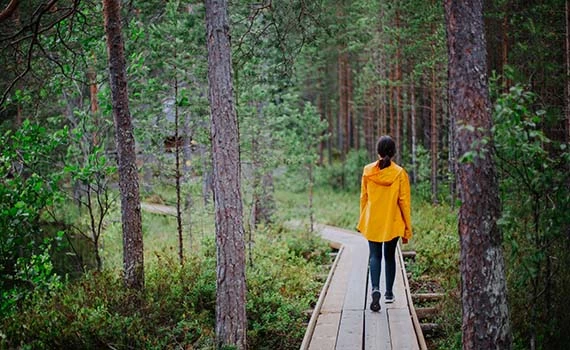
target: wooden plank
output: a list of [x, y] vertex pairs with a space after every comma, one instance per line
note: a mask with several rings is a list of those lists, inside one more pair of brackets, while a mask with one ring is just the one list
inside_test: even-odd
[[345, 249], [339, 261], [332, 279], [322, 306], [321, 313], [340, 312], [342, 311], [352, 267], [353, 252], [347, 246]]
[[[393, 291], [395, 296], [395, 301], [390, 304], [386, 304], [386, 309], [393, 309], [397, 308], [402, 309], [408, 309], [408, 303], [406, 295], [406, 289], [404, 281], [404, 277], [402, 273], [402, 270], [399, 257], [396, 255], [396, 270], [395, 279], [393, 287]], [[400, 253], [397, 249], [396, 254]]]
[[[406, 290], [406, 296], [408, 303], [413, 326], [416, 336], [416, 340], [420, 349], [423, 350], [427, 350], [427, 345], [424, 337], [423, 332], [413, 305], [413, 301], [411, 295], [411, 290], [410, 290], [406, 271], [404, 262], [400, 253], [398, 256], [401, 266], [402, 274], [404, 277], [404, 283]], [[397, 248], [398, 253], [402, 252], [401, 251], [401, 247], [399, 245]]]
[[332, 280], [334, 276], [336, 269], [345, 249], [342, 245], [336, 256], [320, 294], [316, 305], [313, 311], [302, 342], [300, 349], [303, 350], [307, 350], [312, 339], [314, 330], [316, 326], [321, 310]]
[[350, 310], [363, 310], [364, 308], [367, 289], [368, 259], [368, 250], [365, 245], [359, 244], [359, 245], [350, 247], [352, 256], [352, 265], [344, 302], [343, 311]]
[[325, 313], [319, 315], [316, 326], [313, 333], [309, 347], [309, 350], [329, 350], [334, 349], [336, 343], [341, 313]]
[[361, 349], [363, 340], [363, 332], [364, 314], [362, 309], [360, 310], [343, 310], [335, 349], [340, 350], [348, 350]]
[[404, 350], [419, 350], [419, 348], [415, 332], [408, 309], [393, 308], [387, 310], [389, 328], [392, 347], [393, 349]]
[[389, 332], [388, 321], [386, 312], [373, 312], [367, 309], [364, 314], [365, 319], [364, 342], [364, 350], [391, 350], [392, 346]]

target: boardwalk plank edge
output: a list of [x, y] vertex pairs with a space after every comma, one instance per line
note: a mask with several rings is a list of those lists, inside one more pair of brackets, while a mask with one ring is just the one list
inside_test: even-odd
[[325, 299], [333, 276], [337, 266], [340, 259], [343, 254], [345, 247], [341, 245], [337, 255], [330, 270], [324, 285], [320, 293], [317, 303], [309, 321], [300, 349], [303, 350], [308, 350], [313, 334], [318, 318], [321, 312], [321, 309]]

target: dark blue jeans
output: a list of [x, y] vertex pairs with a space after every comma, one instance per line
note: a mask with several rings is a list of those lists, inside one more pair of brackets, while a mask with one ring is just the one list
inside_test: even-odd
[[396, 266], [395, 257], [395, 252], [399, 237], [397, 237], [387, 242], [377, 242], [369, 241], [370, 257], [369, 255], [370, 273], [370, 277], [373, 290], [374, 289], [379, 289], [382, 257], [382, 251], [384, 248], [384, 259], [386, 264], [385, 268], [386, 274], [386, 293], [392, 293], [395, 276], [395, 270]]

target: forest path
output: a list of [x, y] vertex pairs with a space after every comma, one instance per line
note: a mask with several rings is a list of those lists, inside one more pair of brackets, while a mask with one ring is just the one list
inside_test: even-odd
[[[342, 349], [391, 350], [416, 349], [426, 350], [425, 341], [415, 313], [400, 247], [396, 250], [396, 275], [394, 285], [395, 302], [387, 305], [382, 297], [380, 312], [372, 312], [369, 308], [371, 291], [368, 279], [368, 243], [359, 233], [326, 225], [317, 225], [317, 231], [336, 248], [340, 249], [317, 302], [305, 334], [301, 349], [320, 350]], [[141, 210], [157, 214], [176, 216], [176, 208], [171, 206], [142, 202]], [[385, 286], [385, 274], [383, 261], [380, 287], [383, 295]], [[292, 226], [298, 227], [300, 223], [296, 222]]]
[[156, 214], [168, 215], [172, 216], [176, 216], [177, 214], [176, 208], [172, 206], [170, 206], [159, 204], [149, 203], [145, 202], [141, 202], [141, 210]]
[[[426, 349], [425, 342], [413, 305], [400, 247], [397, 248], [396, 264], [396, 277], [394, 285], [395, 302], [387, 305], [382, 297], [380, 312], [372, 312], [369, 308], [371, 291], [368, 280], [368, 242], [356, 232], [323, 225], [318, 228], [320, 235], [330, 241], [340, 249], [322, 291], [310, 321], [301, 349]], [[381, 290], [384, 295], [385, 282], [383, 270], [381, 282]]]

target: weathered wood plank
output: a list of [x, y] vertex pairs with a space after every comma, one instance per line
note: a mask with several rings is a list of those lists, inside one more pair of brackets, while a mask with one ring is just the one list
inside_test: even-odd
[[392, 348], [400, 350], [419, 350], [419, 348], [415, 332], [408, 309], [393, 308], [387, 310]]
[[365, 305], [366, 291], [368, 268], [368, 248], [363, 244], [359, 244], [351, 247], [352, 263], [349, 282], [344, 301], [343, 310], [363, 310]]
[[390, 337], [387, 317], [387, 313], [382, 311], [380, 312], [373, 312], [367, 309], [364, 314], [365, 315], [364, 348], [366, 350], [391, 350], [392, 346]]
[[319, 315], [316, 326], [313, 333], [309, 347], [309, 350], [329, 350], [334, 349], [336, 344], [339, 325], [340, 321], [341, 313], [323, 313]]
[[363, 337], [364, 311], [362, 309], [358, 310], [343, 310], [335, 349], [340, 350], [347, 350], [362, 349]]
[[346, 294], [349, 284], [350, 275], [352, 267], [353, 252], [347, 246], [345, 249], [340, 259], [335, 272], [328, 289], [327, 294], [321, 309], [321, 313], [340, 312], [342, 311]]

